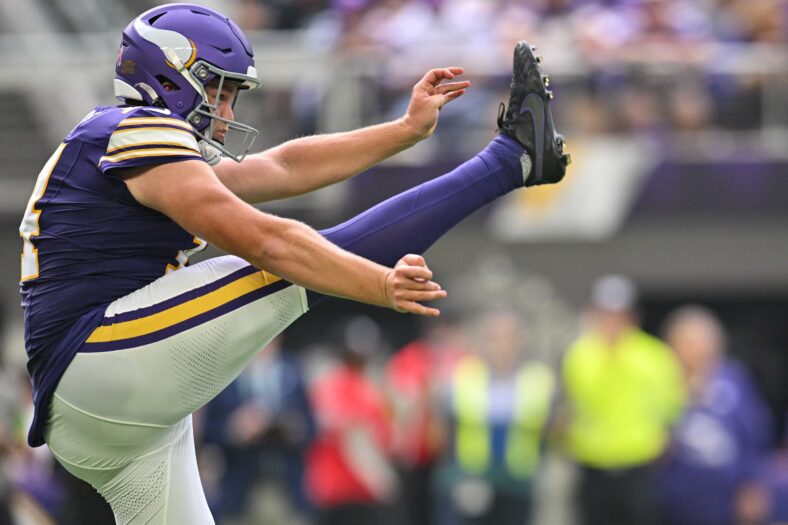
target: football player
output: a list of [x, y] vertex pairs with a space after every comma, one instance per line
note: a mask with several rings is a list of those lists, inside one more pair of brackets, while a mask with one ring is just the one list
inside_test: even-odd
[[[192, 4], [170, 4], [151, 9], [133, 20], [124, 31], [116, 65], [115, 92], [121, 105], [95, 107], [57, 147], [38, 177], [19, 231], [23, 242], [21, 288], [25, 318], [25, 337], [34, 392], [35, 416], [28, 439], [32, 447], [45, 443], [68, 471], [92, 484], [111, 506], [121, 524], [213, 524], [200, 483], [192, 435], [191, 415], [230, 383], [265, 344], [328, 294], [430, 317], [440, 312], [425, 303], [445, 297], [420, 253], [473, 210], [518, 187], [561, 181], [568, 159], [552, 121], [544, 77], [531, 47], [521, 42], [515, 49], [514, 73], [508, 110], [499, 112], [499, 135], [479, 154], [451, 172], [397, 196], [334, 228], [319, 233], [299, 222], [264, 213], [247, 204], [302, 194], [346, 179], [432, 135], [441, 106], [462, 95], [470, 83], [454, 79], [464, 71], [458, 67], [432, 69], [415, 85], [405, 116], [395, 121], [348, 132], [300, 138], [260, 153], [247, 155], [257, 130], [235, 121], [234, 103], [240, 92], [259, 86], [251, 45], [237, 25], [220, 13]], [[189, 254], [209, 242], [230, 254], [187, 267]], [[239, 134], [237, 149], [225, 140], [229, 133]]]

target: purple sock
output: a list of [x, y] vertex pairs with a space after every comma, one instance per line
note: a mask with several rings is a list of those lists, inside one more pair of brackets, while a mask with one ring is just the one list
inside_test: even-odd
[[[484, 205], [524, 184], [520, 161], [524, 148], [518, 143], [505, 135], [497, 135], [482, 152], [450, 172], [397, 195], [381, 203], [337, 226], [320, 232], [326, 238], [335, 244], [349, 251], [384, 265], [392, 266], [404, 255], [410, 253], [422, 254], [439, 238], [463, 219]], [[308, 295], [310, 307], [326, 296], [309, 291]]]

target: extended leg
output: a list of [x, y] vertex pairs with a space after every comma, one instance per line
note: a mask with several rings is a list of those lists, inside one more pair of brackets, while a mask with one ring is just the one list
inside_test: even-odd
[[499, 135], [480, 153], [452, 171], [393, 197], [339, 225], [321, 232], [327, 239], [343, 248], [382, 264], [391, 266], [406, 253], [423, 253], [439, 238], [463, 219], [484, 205], [524, 184], [520, 163], [523, 147], [508, 137]]
[[[498, 120], [499, 134], [481, 153], [449, 173], [389, 199], [343, 224], [322, 232], [324, 236], [339, 246], [377, 262], [391, 266], [406, 253], [422, 253], [453, 226], [485, 204], [518, 187], [554, 183], [562, 179], [571, 158], [565, 153], [563, 137], [556, 131], [549, 106], [553, 94], [546, 89], [548, 82], [540, 67], [541, 59], [533, 54], [534, 49], [525, 42], [519, 42], [515, 48], [512, 80], [508, 110], [502, 104]], [[310, 306], [325, 297], [319, 294], [308, 292]]]
[[[524, 179], [521, 167], [522, 146], [514, 140], [500, 134], [480, 153], [450, 172], [397, 195], [379, 204], [342, 224], [321, 232], [325, 237], [344, 249], [385, 265], [392, 266], [406, 253], [423, 253], [438, 239], [462, 220], [484, 205], [523, 185]], [[308, 292], [310, 306], [326, 297], [314, 292]]]

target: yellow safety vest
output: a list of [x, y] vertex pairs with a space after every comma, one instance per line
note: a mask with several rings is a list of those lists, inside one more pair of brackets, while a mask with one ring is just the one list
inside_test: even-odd
[[[488, 420], [490, 371], [487, 365], [479, 358], [471, 356], [462, 359], [458, 364], [453, 375], [453, 406], [457, 425], [455, 447], [456, 458], [459, 466], [469, 473], [482, 474], [489, 468], [492, 456], [491, 433]], [[526, 479], [531, 477], [538, 467], [540, 458], [540, 437], [549, 414], [554, 387], [554, 378], [549, 368], [541, 363], [530, 363], [521, 367], [517, 373], [513, 419], [507, 432], [505, 456], [507, 471], [516, 478]]]
[[592, 334], [581, 336], [569, 349], [563, 362], [563, 377], [568, 399], [571, 404], [572, 414], [567, 436], [569, 449], [575, 458], [584, 464], [599, 468], [627, 468], [647, 463], [658, 457], [667, 444], [670, 424], [681, 412], [686, 395], [679, 363], [671, 350], [661, 341], [639, 330], [631, 330], [612, 348], [601, 338]]

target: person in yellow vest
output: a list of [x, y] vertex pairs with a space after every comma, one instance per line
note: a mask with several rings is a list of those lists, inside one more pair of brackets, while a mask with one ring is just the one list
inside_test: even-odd
[[681, 413], [686, 397], [680, 366], [673, 352], [660, 340], [647, 334], [638, 327], [635, 309], [638, 292], [630, 279], [610, 274], [597, 280], [592, 289], [587, 328], [569, 348], [563, 360], [562, 377], [568, 411], [565, 437], [569, 452], [580, 466], [577, 490], [579, 522], [583, 525], [650, 525], [657, 520], [656, 493], [653, 466], [667, 448], [670, 428]]
[[554, 390], [554, 375], [546, 364], [523, 360], [521, 326], [522, 320], [512, 311], [489, 313], [482, 321], [482, 344], [477, 352], [462, 357], [453, 369], [448, 400], [451, 424], [446, 462], [438, 475], [438, 482], [448, 503], [442, 510], [452, 515], [440, 522], [468, 525], [522, 525], [528, 522], [533, 481], [539, 467], [544, 430], [551, 412]]

